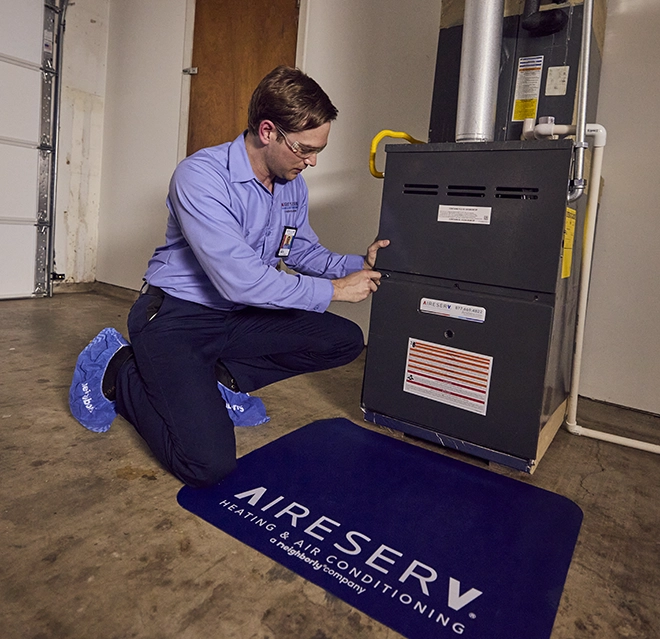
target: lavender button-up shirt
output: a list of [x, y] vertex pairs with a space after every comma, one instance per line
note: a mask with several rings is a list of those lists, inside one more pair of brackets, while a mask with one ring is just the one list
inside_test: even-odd
[[[172, 296], [223, 310], [236, 310], [248, 305], [274, 309], [291, 308], [322, 312], [329, 306], [334, 289], [329, 279], [339, 278], [362, 268], [364, 257], [356, 255], [339, 255], [321, 246], [308, 221], [308, 191], [301, 174], [290, 182], [276, 181], [272, 194], [256, 177], [247, 156], [244, 137], [242, 133], [232, 142], [202, 150], [183, 160], [177, 167], [171, 180], [167, 204], [169, 211], [165, 245], [157, 248], [149, 263], [145, 278], [149, 284], [159, 287]], [[296, 230], [286, 257], [277, 257], [287, 228]], [[291, 274], [275, 268], [281, 259], [298, 273]]]

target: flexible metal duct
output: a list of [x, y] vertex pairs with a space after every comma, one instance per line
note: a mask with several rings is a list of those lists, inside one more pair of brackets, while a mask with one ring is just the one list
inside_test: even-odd
[[504, 0], [466, 0], [465, 5], [458, 99], [456, 138], [456, 142], [489, 142], [494, 140], [494, 134], [501, 49]]

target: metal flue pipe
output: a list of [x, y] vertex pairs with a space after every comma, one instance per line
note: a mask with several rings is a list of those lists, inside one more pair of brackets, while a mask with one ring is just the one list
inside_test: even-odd
[[489, 142], [494, 140], [494, 136], [501, 50], [504, 0], [466, 0], [465, 4], [458, 101], [456, 135], [456, 142]]

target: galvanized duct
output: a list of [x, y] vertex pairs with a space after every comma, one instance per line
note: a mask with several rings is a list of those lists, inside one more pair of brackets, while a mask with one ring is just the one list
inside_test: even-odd
[[494, 135], [501, 49], [504, 0], [466, 0], [465, 4], [457, 115], [456, 142], [489, 142], [494, 140]]

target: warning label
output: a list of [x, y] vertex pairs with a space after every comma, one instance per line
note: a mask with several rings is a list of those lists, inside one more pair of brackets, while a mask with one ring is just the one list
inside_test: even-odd
[[521, 57], [518, 62], [512, 121], [522, 121], [529, 118], [536, 119], [540, 90], [544, 56], [530, 56], [528, 57]]
[[562, 259], [562, 278], [569, 278], [571, 275], [572, 262], [577, 213], [575, 209], [567, 207], [561, 257]]
[[493, 360], [492, 357], [411, 338], [409, 340], [403, 391], [482, 415], [486, 415]]

